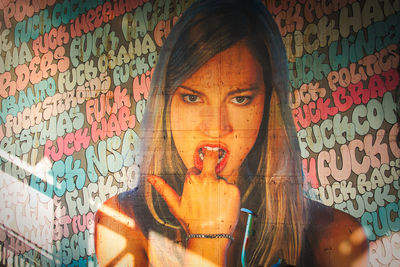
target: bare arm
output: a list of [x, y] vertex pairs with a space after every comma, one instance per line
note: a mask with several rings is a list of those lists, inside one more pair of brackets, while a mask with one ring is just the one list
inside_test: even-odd
[[338, 210], [334, 210], [332, 220], [327, 221], [322, 214], [317, 220], [311, 223], [317, 228], [321, 228], [316, 237], [316, 245], [313, 252], [318, 267], [319, 266], [350, 266], [355, 267], [368, 266], [368, 241], [361, 225], [356, 219], [349, 215]]
[[101, 208], [97, 211], [95, 219], [95, 245], [97, 258], [100, 266], [146, 266], [148, 265], [146, 256], [147, 240], [142, 233], [138, 226], [137, 226], [133, 217], [128, 216], [121, 210], [116, 196], [105, 202]]

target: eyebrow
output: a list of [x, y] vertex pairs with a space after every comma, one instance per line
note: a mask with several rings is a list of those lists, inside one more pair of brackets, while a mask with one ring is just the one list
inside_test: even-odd
[[[228, 92], [227, 96], [231, 96], [237, 94], [244, 93], [242, 92], [257, 91], [259, 88], [256, 86], [252, 86], [248, 88], [238, 88], [232, 91]], [[203, 93], [199, 91], [183, 85], [179, 85], [178, 87], [191, 91], [196, 94], [203, 95], [204, 95]]]
[[229, 92], [227, 95], [227, 96], [231, 96], [237, 94], [245, 92], [258, 91], [259, 88], [255, 86], [252, 86], [248, 88], [239, 88]]
[[191, 91], [196, 94], [201, 95], [205, 95], [201, 92], [196, 90], [189, 87], [183, 85], [179, 85], [178, 87]]

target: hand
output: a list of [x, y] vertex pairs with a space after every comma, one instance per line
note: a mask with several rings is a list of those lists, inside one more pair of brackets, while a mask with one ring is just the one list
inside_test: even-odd
[[152, 175], [148, 179], [155, 189], [163, 198], [166, 202], [171, 212], [181, 224], [188, 234], [216, 234], [220, 233], [233, 234], [238, 222], [240, 203], [240, 193], [238, 187], [228, 183], [223, 179], [218, 179], [215, 169], [218, 162], [218, 151], [207, 150], [204, 157], [203, 164], [203, 169], [199, 175], [197, 169], [193, 168], [187, 173], [183, 189], [182, 196], [180, 196], [160, 177]]

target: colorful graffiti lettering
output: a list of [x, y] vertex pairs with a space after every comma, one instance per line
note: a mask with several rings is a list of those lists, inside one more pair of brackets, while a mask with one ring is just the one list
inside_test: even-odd
[[[71, 266], [97, 266], [94, 244], [94, 220], [96, 211], [107, 199], [139, 186], [138, 150], [141, 140], [139, 132], [150, 94], [150, 85], [161, 48], [174, 25], [193, 0], [151, 1], [145, 0], [107, 1], [1, 0], [0, 6], [0, 265]], [[304, 175], [305, 190], [308, 197], [352, 215], [362, 224], [369, 240], [369, 266], [397, 266], [400, 262], [400, 183], [400, 149], [397, 137], [399, 133], [398, 103], [400, 48], [400, 1], [379, 0], [357, 1], [265, 1], [279, 28], [287, 54], [291, 92], [288, 102], [296, 129]]]

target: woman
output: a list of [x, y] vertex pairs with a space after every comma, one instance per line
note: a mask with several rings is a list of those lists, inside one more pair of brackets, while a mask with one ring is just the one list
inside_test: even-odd
[[302, 195], [302, 177], [295, 129], [287, 103], [289, 92], [286, 57], [278, 29], [265, 7], [259, 1], [206, 1], [195, 2], [183, 15], [171, 32], [162, 49], [152, 82], [152, 88], [142, 129], [141, 168], [142, 181], [137, 191], [124, 193], [107, 201], [96, 215], [96, 251], [100, 265], [130, 264], [136, 266], [225, 266], [239, 266], [246, 223], [246, 214], [239, 214], [240, 206], [258, 214], [254, 224], [254, 233], [246, 249], [246, 261], [249, 266], [270, 266], [279, 261], [298, 266], [329, 266], [348, 265], [352, 261], [361, 265], [366, 263], [366, 238], [358, 223], [350, 216], [305, 200]]

